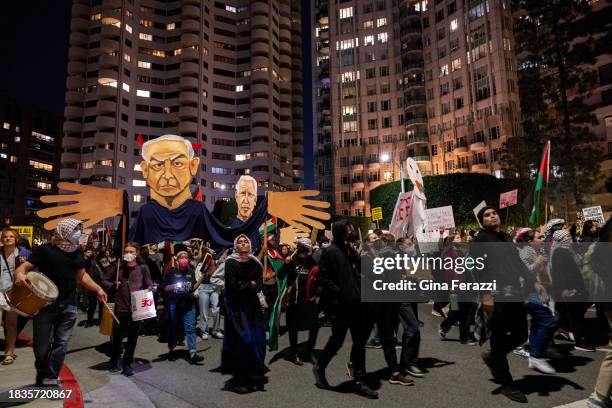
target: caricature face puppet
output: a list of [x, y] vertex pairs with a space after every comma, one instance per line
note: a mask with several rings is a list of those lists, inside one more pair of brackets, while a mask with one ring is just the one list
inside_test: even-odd
[[257, 183], [255, 179], [249, 176], [242, 176], [239, 180], [236, 186], [236, 196], [235, 194], [238, 210], [237, 218], [243, 221], [245, 221], [251, 217], [257, 201]]
[[143, 160], [140, 164], [143, 176], [151, 190], [151, 198], [163, 206], [172, 209], [176, 208], [192, 197], [189, 186], [197, 171], [200, 161], [199, 157], [195, 157], [190, 142], [179, 136], [163, 136], [143, 144], [142, 152]]

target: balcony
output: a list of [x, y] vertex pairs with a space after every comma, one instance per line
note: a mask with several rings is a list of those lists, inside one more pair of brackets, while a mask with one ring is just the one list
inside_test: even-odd
[[88, 40], [88, 35], [80, 32], [72, 32], [69, 37], [69, 44], [72, 45], [78, 45], [87, 44]]
[[80, 148], [82, 144], [82, 139], [78, 137], [72, 137], [64, 136], [62, 139], [62, 147], [65, 148]]
[[83, 115], [83, 108], [79, 106], [66, 106], [64, 110], [64, 117], [67, 119], [77, 119], [80, 121]]
[[98, 85], [97, 90], [97, 96], [101, 98], [117, 96], [118, 92], [118, 88], [112, 86], [108, 86]]
[[72, 60], [82, 60], [86, 58], [87, 56], [87, 49], [83, 47], [79, 46], [70, 46], [68, 54], [69, 59]]
[[474, 141], [474, 142], [470, 144], [470, 151], [479, 151], [484, 150], [486, 146], [485, 145], [484, 141]]
[[88, 30], [89, 24], [88, 20], [78, 17], [74, 17], [71, 21], [70, 30], [74, 32], [74, 31], [78, 31], [85, 32]]
[[100, 34], [102, 39], [103, 38], [118, 39], [121, 34], [121, 29], [117, 26], [113, 24], [116, 24], [121, 22], [113, 18], [106, 18], [103, 25], [102, 25]]
[[100, 69], [101, 68], [110, 68], [117, 67], [118, 65], [118, 56], [114, 55], [106, 54], [101, 54], [99, 58]]
[[182, 21], [181, 26], [183, 32], [195, 33], [199, 33], [200, 31], [200, 25], [199, 21], [192, 19], [186, 19]]
[[180, 65], [180, 74], [181, 76], [186, 75], [198, 75], [199, 73], [199, 65], [195, 63], [191, 62], [182, 62]]
[[424, 80], [420, 79], [414, 79], [412, 80], [408, 80], [405, 84], [404, 89], [407, 90], [413, 88], [420, 87], [424, 87]]
[[75, 91], [67, 91], [66, 94], [66, 102], [69, 103], [75, 103], [82, 102], [83, 98], [84, 95], [82, 93]]
[[88, 18], [90, 13], [90, 9], [88, 5], [86, 5], [75, 3], [72, 7], [72, 12], [71, 14], [73, 18], [75, 17], [79, 17]]
[[364, 187], [364, 181], [362, 180], [353, 180], [352, 183], [352, 187], [353, 189], [362, 190]]
[[427, 124], [427, 117], [425, 116], [416, 116], [406, 120], [404, 124], [407, 126], [418, 124]]
[[364, 169], [364, 165], [360, 163], [355, 163], [351, 165], [353, 171], [362, 171]]
[[82, 124], [80, 120], [79, 121], [75, 121], [65, 120], [63, 126], [63, 132], [66, 133], [80, 133], [82, 129]]
[[116, 102], [112, 101], [104, 100], [98, 100], [97, 105], [97, 112], [100, 113], [105, 113], [116, 112], [117, 108], [117, 106]]
[[61, 163], [80, 163], [81, 159], [81, 155], [79, 153], [75, 153], [65, 152], [61, 154]]
[[469, 165], [466, 163], [458, 163], [457, 167], [455, 168], [455, 172], [460, 173], [466, 173], [470, 171]]
[[424, 63], [421, 61], [417, 62], [410, 63], [404, 64], [403, 64], [402, 68], [404, 72], [415, 70], [422, 70], [424, 66]]
[[66, 85], [69, 90], [75, 90], [79, 88], [83, 88], [85, 85], [85, 79], [80, 76], [79, 76], [73, 75], [75, 76], [70, 76], [67, 78]]
[[379, 180], [375, 180], [373, 181], [369, 181], [368, 183], [368, 187], [370, 190], [375, 188], [381, 185], [381, 181]]
[[408, 137], [406, 142], [408, 145], [413, 144], [420, 143], [424, 143], [428, 144], [429, 142], [429, 137], [424, 135], [422, 136], [418, 136]]
[[98, 144], [102, 144], [113, 143], [115, 142], [115, 134], [111, 132], [108, 132], [100, 131], [96, 134], [95, 138], [95, 142]]
[[199, 39], [198, 35], [190, 33], [185, 33], [181, 35], [181, 46], [185, 48], [194, 46], [199, 45]]
[[72, 61], [68, 62], [67, 70], [69, 75], [77, 75], [82, 73], [86, 71], [86, 64], [82, 62], [78, 61]]
[[100, 52], [105, 53], [114, 53], [119, 51], [120, 46], [119, 42], [113, 39], [107, 38], [102, 38], [100, 42]]
[[181, 90], [186, 90], [190, 89], [197, 90], [199, 86], [199, 80], [198, 78], [190, 77], [181, 77], [179, 82], [179, 86]]
[[188, 18], [199, 19], [200, 17], [200, 11], [199, 7], [191, 5], [184, 5], [182, 8], [182, 13], [181, 13], [183, 18]]
[[76, 179], [79, 178], [79, 170], [75, 169], [67, 168], [61, 168], [60, 171], [60, 180], [72, 179]]
[[189, 48], [184, 48], [182, 49], [180, 57], [181, 57], [182, 61], [198, 61], [200, 53], [198, 49], [191, 47]]
[[352, 203], [353, 207], [364, 208], [365, 206], [365, 201], [363, 200], [352, 200], [354, 201]]
[[472, 172], [477, 172], [488, 171], [488, 165], [485, 163], [474, 163], [471, 168]]
[[112, 117], [100, 116], [99, 115], [96, 119], [96, 128], [100, 129], [113, 128], [114, 128], [116, 123], [116, 119]]
[[198, 129], [198, 127], [197, 123], [185, 121], [181, 121], [179, 124], [178, 128], [178, 132], [181, 134], [193, 134], [197, 133]]
[[428, 162], [430, 161], [430, 157], [429, 156], [425, 156], [421, 155], [422, 156], [414, 156], [413, 159], [417, 162]]
[[251, 13], [252, 15], [260, 13], [268, 15], [270, 11], [267, 3], [259, 1], [260, 2], [252, 2], [251, 5]]
[[454, 147], [453, 152], [453, 153], [458, 155], [461, 154], [467, 154], [468, 152], [468, 146], [466, 145], [458, 145]]
[[259, 28], [263, 28], [265, 29], [269, 24], [269, 18], [266, 12], [266, 15], [257, 14], [253, 14], [251, 18], [251, 27], [252, 29]]
[[182, 106], [179, 111], [178, 114], [179, 118], [183, 119], [186, 118], [197, 118], [199, 113], [197, 108], [189, 106]]

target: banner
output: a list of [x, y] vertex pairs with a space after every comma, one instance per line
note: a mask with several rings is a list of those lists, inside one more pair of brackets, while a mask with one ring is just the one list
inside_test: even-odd
[[382, 209], [382, 207], [376, 207], [371, 209], [372, 219], [374, 221], [382, 220], [383, 216]]
[[499, 208], [501, 209], [509, 207], [517, 204], [518, 194], [518, 189], [516, 189], [511, 191], [502, 193], [500, 195], [500, 201]]
[[405, 236], [405, 232], [411, 218], [412, 210], [412, 191], [399, 194], [396, 203], [390, 225], [389, 231], [396, 239]]
[[425, 210], [426, 222], [427, 230], [438, 229], [450, 229], [455, 228], [454, 216], [452, 206], [447, 206], [433, 208], [429, 208]]
[[602, 207], [600, 206], [595, 206], [593, 207], [583, 208], [582, 211], [584, 217], [584, 221], [590, 220], [594, 220], [600, 223], [600, 224], [604, 224], [605, 220], [603, 214]]

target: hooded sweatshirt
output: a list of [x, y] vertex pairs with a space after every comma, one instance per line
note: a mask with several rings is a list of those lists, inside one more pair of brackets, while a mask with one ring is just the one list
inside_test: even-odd
[[332, 224], [333, 243], [322, 251], [319, 266], [319, 272], [317, 278], [323, 290], [322, 296], [330, 300], [337, 300], [338, 305], [348, 305], [361, 302], [360, 283], [360, 259], [356, 251], [344, 242], [344, 236], [348, 220], [342, 220]]

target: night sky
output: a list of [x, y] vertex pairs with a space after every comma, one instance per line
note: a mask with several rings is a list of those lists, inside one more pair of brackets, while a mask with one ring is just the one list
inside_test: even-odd
[[[63, 112], [70, 20], [71, 0], [8, 0], [3, 2], [3, 9], [0, 15], [0, 53], [3, 57], [0, 66], [0, 90], [4, 90], [23, 101], [59, 113]], [[304, 148], [305, 185], [309, 188], [313, 184], [312, 151], [312, 127], [311, 68], [310, 37], [311, 33], [309, 20], [310, 8], [309, 0], [302, 0], [303, 34]]]

